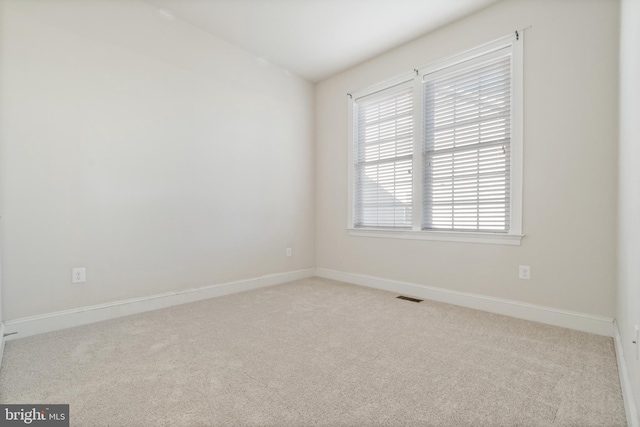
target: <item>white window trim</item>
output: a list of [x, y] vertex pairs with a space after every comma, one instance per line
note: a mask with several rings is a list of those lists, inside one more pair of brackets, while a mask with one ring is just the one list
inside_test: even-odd
[[[444, 59], [433, 62], [427, 65], [352, 93], [347, 97], [348, 105], [348, 200], [347, 231], [351, 236], [458, 242], [487, 244], [520, 245], [523, 235], [522, 228], [523, 156], [523, 54], [524, 30], [519, 30], [513, 34]], [[502, 48], [512, 45], [512, 70], [513, 74], [511, 108], [512, 115], [510, 197], [510, 228], [508, 233], [438, 231], [421, 229], [421, 208], [413, 210], [413, 230], [401, 230], [366, 228], [354, 228], [354, 170], [353, 166], [354, 130], [353, 120], [354, 100], [410, 80], [414, 80], [414, 123], [422, 123], [422, 107], [421, 96], [423, 75], [434, 72]], [[415, 206], [422, 207], [422, 160], [421, 144], [414, 144], [413, 202]], [[414, 128], [414, 140], [422, 141], [422, 126], [417, 124]]]
[[415, 240], [447, 241], [454, 242], [492, 244], [515, 245], [520, 245], [523, 235], [519, 235], [503, 233], [471, 232], [439, 231], [392, 230], [388, 229], [358, 228], [348, 228], [349, 235], [365, 237], [390, 238], [395, 238]]

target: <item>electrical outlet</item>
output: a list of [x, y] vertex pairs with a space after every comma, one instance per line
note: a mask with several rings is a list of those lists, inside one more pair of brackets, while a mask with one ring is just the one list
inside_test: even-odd
[[520, 265], [519, 268], [519, 277], [520, 279], [529, 280], [531, 277], [531, 268], [530, 266]]
[[287, 257], [291, 257], [292, 255], [292, 250], [291, 248], [287, 248], [286, 251], [286, 255]]
[[82, 283], [86, 282], [86, 268], [82, 267], [83, 268], [73, 268], [72, 271], [72, 283]]

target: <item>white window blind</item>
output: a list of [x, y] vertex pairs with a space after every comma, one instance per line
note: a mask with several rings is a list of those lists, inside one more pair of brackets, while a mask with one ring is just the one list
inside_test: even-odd
[[511, 86], [511, 52], [509, 48], [463, 62], [423, 77], [423, 205], [422, 228], [429, 230], [508, 232], [510, 213]]
[[397, 228], [412, 228], [412, 199], [413, 127], [413, 86], [411, 81], [355, 100], [354, 113], [354, 227]]

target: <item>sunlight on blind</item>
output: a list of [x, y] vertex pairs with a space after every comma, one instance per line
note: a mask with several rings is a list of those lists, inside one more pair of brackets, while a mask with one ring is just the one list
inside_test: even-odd
[[511, 103], [511, 55], [507, 55], [470, 67], [463, 63], [451, 68], [451, 72], [431, 78], [427, 75], [424, 80], [423, 201], [423, 229], [473, 231], [507, 232], [509, 228]]
[[412, 164], [413, 142], [413, 90], [411, 85], [403, 85], [373, 96], [366, 97], [356, 101], [354, 162], [355, 184], [355, 227], [411, 228], [412, 223]]

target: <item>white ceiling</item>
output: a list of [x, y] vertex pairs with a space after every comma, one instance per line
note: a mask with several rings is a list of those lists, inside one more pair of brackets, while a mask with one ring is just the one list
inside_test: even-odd
[[150, 4], [172, 15], [164, 14], [165, 18], [175, 16], [289, 71], [313, 82], [321, 81], [339, 72], [446, 24], [494, 3], [500, 0], [145, 0]]

